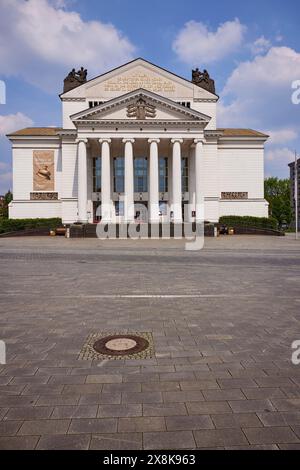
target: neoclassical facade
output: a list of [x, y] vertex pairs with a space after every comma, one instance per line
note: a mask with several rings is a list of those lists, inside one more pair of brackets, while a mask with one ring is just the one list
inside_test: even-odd
[[222, 215], [268, 216], [268, 205], [264, 198], [264, 146], [267, 136], [260, 132], [248, 129], [222, 129], [217, 127], [217, 97], [213, 82], [206, 71], [193, 70], [191, 82], [143, 59], [137, 59], [88, 81], [84, 68], [77, 72], [73, 69], [64, 81], [64, 91], [60, 96], [62, 107], [62, 128], [26, 128], [8, 135], [12, 143], [13, 167], [13, 199], [9, 208], [10, 218], [61, 217], [65, 224], [76, 222], [93, 223], [98, 221], [129, 222], [136, 220], [148, 222], [171, 221], [175, 222], [204, 220], [217, 222]]

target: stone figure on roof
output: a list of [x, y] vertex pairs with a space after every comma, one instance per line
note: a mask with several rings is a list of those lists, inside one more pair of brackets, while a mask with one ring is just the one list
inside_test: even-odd
[[215, 85], [214, 81], [210, 76], [207, 70], [205, 68], [203, 72], [201, 72], [198, 67], [194, 70], [192, 70], [192, 83], [214, 94], [215, 94]]

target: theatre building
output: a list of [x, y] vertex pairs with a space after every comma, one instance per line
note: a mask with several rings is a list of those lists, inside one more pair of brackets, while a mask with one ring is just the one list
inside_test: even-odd
[[8, 135], [12, 145], [13, 175], [13, 199], [9, 208], [10, 218], [38, 218], [61, 217], [65, 224], [76, 222], [93, 223], [98, 221], [115, 222], [148, 221], [152, 222], [171, 221], [175, 222], [204, 220], [216, 222], [224, 215], [268, 216], [268, 205], [264, 198], [264, 146], [267, 136], [259, 131], [247, 129], [217, 128], [218, 98], [214, 82], [206, 71], [193, 70], [190, 81], [140, 58], [87, 81], [87, 71], [82, 68], [76, 72], [74, 68], [64, 80], [63, 91], [60, 96], [62, 107], [62, 127], [46, 127], [26, 128]]

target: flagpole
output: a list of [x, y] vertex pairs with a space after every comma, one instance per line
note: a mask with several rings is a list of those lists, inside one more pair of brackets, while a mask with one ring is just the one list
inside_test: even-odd
[[295, 166], [294, 171], [295, 183], [294, 187], [295, 195], [295, 233], [296, 241], [298, 238], [298, 177], [297, 158], [297, 153], [295, 150]]

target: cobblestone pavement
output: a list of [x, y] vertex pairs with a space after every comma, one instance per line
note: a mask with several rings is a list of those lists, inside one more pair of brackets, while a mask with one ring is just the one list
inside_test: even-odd
[[[290, 236], [285, 238], [234, 236], [206, 240], [204, 251], [185, 252], [181, 241], [127, 241], [67, 240], [63, 238], [38, 238], [0, 239], [0, 338], [7, 343], [7, 364], [0, 366], [0, 449], [192, 449], [198, 448], [247, 449], [300, 449], [300, 365], [293, 365], [291, 343], [300, 338], [300, 244]], [[131, 359], [96, 361], [78, 360], [80, 351], [90, 333], [105, 332], [151, 332], [154, 340], [155, 356], [148, 359]]]

